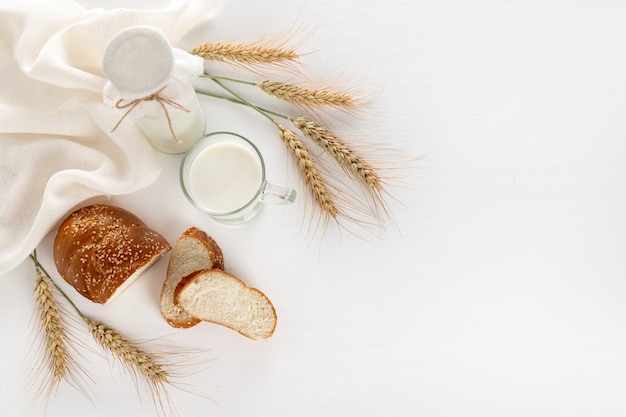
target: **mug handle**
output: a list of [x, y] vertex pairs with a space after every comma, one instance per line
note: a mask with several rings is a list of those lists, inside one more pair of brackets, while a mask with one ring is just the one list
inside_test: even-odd
[[295, 190], [287, 186], [281, 185], [266, 181], [263, 187], [260, 200], [265, 203], [286, 204], [290, 204], [294, 202], [297, 194]]

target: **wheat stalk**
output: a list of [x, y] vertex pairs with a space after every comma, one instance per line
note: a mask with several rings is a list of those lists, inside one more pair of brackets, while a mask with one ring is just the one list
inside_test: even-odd
[[167, 406], [171, 414], [175, 414], [175, 410], [167, 392], [166, 385], [172, 385], [171, 374], [161, 362], [159, 354], [152, 354], [141, 349], [110, 326], [90, 318], [82, 312], [53, 280], [37, 259], [35, 250], [31, 257], [35, 264], [37, 273], [37, 279], [35, 287], [35, 296], [39, 314], [39, 321], [44, 332], [45, 340], [45, 354], [50, 376], [49, 394], [61, 380], [68, 379], [76, 386], [80, 387], [79, 381], [74, 374], [75, 370], [82, 370], [70, 354], [71, 340], [70, 336], [63, 324], [63, 318], [68, 315], [54, 296], [55, 291], [61, 294], [85, 323], [89, 332], [98, 345], [106, 352], [118, 359], [131, 374], [137, 387], [140, 378], [146, 382], [155, 404], [164, 415]]
[[304, 182], [310, 189], [314, 199], [325, 215], [335, 219], [339, 216], [340, 212], [324, 179], [317, 168], [309, 150], [293, 131], [288, 130], [282, 125], [277, 123], [280, 138], [285, 144], [297, 162], [298, 168], [304, 178]]
[[[333, 217], [342, 228], [345, 220], [368, 228], [382, 226], [385, 218], [393, 219], [385, 198], [390, 196], [387, 188], [399, 178], [382, 176], [381, 163], [388, 164], [394, 163], [387, 154], [384, 159], [374, 159], [359, 146], [341, 139], [330, 129], [322, 116], [335, 116], [336, 111], [356, 116], [368, 106], [359, 82], [352, 76], [339, 80], [339, 74], [326, 80], [312, 80], [299, 71], [302, 83], [294, 83], [269, 80], [245, 80], [229, 77], [213, 75], [205, 72], [201, 77], [210, 79], [227, 92], [227, 96], [196, 88], [196, 92], [246, 106], [255, 110], [278, 127], [280, 137], [296, 160], [299, 172], [326, 221]], [[195, 48], [190, 52], [207, 60], [239, 64], [245, 68], [254, 71], [265, 64], [297, 63], [301, 56], [287, 37], [266, 41], [259, 41], [248, 44], [224, 43], [206, 43]], [[226, 85], [230, 81], [255, 87], [267, 95], [282, 100], [298, 110], [303, 117], [294, 118], [279, 111], [254, 104], [243, 96]], [[312, 153], [297, 134], [316, 143], [325, 153]], [[275, 117], [289, 121], [296, 127], [293, 131], [288, 130], [275, 121]], [[341, 176], [336, 176], [332, 169], [338, 167], [325, 165], [330, 159], [334, 159], [342, 169]], [[397, 168], [387, 165], [385, 170]], [[320, 120], [319, 124], [309, 119]], [[377, 152], [385, 148], [377, 147]]]
[[293, 124], [306, 136], [313, 140], [317, 144], [331, 155], [344, 167], [350, 171], [365, 185], [370, 188], [379, 192], [383, 190], [383, 185], [382, 180], [376, 169], [367, 161], [358, 155], [343, 141], [333, 132], [329, 129], [303, 117], [299, 117], [292, 120]]
[[255, 85], [267, 94], [271, 95], [285, 101], [301, 106], [310, 106], [317, 107], [328, 106], [338, 108], [347, 109], [352, 108], [360, 104], [360, 100], [347, 93], [332, 90], [324, 88], [312, 88], [281, 82], [267, 80]]

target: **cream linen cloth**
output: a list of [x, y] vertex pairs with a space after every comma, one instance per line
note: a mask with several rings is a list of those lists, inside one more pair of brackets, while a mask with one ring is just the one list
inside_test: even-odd
[[217, 13], [218, 0], [174, 0], [167, 6], [159, 10], [86, 9], [71, 0], [0, 0], [0, 191], [0, 276], [4, 275], [24, 260], [47, 234], [76, 207], [95, 198], [130, 193], [148, 185], [156, 179], [160, 171], [153, 149], [133, 123], [122, 123], [114, 133], [109, 133], [120, 117], [119, 111], [104, 104], [102, 93], [106, 80], [101, 68], [103, 53], [108, 41], [120, 30], [133, 25], [150, 25], [161, 28], [173, 46]]

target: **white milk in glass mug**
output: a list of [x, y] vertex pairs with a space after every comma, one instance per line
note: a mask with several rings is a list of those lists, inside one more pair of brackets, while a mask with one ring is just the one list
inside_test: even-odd
[[256, 146], [242, 136], [229, 132], [214, 132], [201, 137], [185, 154], [180, 167], [180, 183], [185, 196], [198, 209], [207, 213], [217, 221], [226, 224], [236, 225], [248, 221], [258, 213], [264, 203], [268, 202], [288, 204], [294, 202], [297, 193], [289, 187], [272, 183], [266, 180], [264, 160]]

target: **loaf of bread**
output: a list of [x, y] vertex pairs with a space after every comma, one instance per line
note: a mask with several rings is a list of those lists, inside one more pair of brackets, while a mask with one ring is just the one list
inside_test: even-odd
[[81, 208], [73, 212], [61, 225], [55, 237], [53, 251], [56, 267], [60, 275], [83, 296], [97, 303], [106, 304], [123, 291], [138, 277], [155, 262], [172, 248], [164, 237], [150, 228], [136, 216], [128, 211], [114, 206], [98, 204]]
[[215, 241], [204, 232], [193, 226], [185, 231], [177, 240], [171, 252], [166, 278], [163, 284], [160, 299], [161, 314], [172, 327], [185, 328], [191, 327], [200, 322], [199, 319], [190, 315], [176, 304], [174, 298], [175, 289], [182, 279], [190, 274], [201, 270], [212, 269], [224, 269], [224, 261], [222, 251]]
[[275, 310], [269, 299], [260, 291], [247, 285], [240, 279], [222, 270], [216, 269], [197, 271], [183, 278], [176, 288], [174, 297], [176, 304], [190, 315], [205, 321], [216, 323], [230, 328], [252, 339], [265, 339], [272, 335], [276, 327], [277, 319]]

